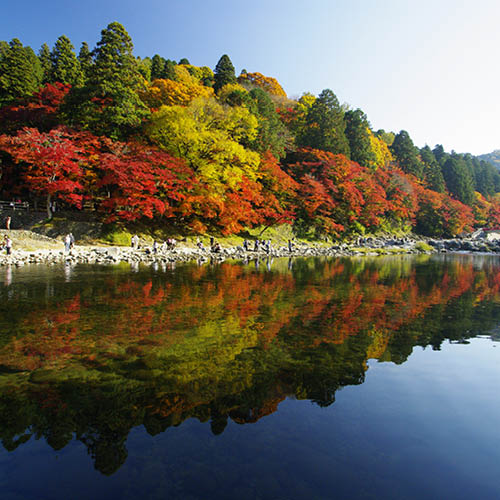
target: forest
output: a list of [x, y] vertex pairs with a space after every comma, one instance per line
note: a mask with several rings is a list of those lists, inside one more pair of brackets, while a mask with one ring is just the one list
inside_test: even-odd
[[186, 58], [176, 62], [157, 54], [144, 58], [134, 57], [132, 40], [123, 26], [114, 21], [101, 31], [101, 38], [92, 51], [84, 41], [77, 55], [70, 39], [62, 34], [51, 48], [45, 43], [37, 53], [17, 39], [0, 42], [0, 199], [21, 199], [36, 207], [45, 206], [50, 219], [54, 202], [65, 210], [87, 211], [107, 223], [123, 225], [140, 222], [193, 234], [237, 234], [251, 227], [271, 227], [289, 223], [298, 237], [329, 239], [350, 237], [357, 234], [410, 231], [431, 237], [449, 237], [480, 227], [500, 227], [500, 173], [491, 163], [469, 154], [447, 153], [441, 146], [417, 148], [407, 131], [373, 130], [364, 111], [340, 103], [333, 90], [325, 89], [317, 97], [306, 91], [300, 98], [290, 99], [275, 78], [243, 69], [238, 76], [228, 55], [222, 55], [215, 68], [193, 66]]

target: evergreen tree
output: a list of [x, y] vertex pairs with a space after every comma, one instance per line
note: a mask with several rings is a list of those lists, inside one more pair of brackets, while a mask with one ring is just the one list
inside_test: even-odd
[[164, 58], [157, 54], [155, 54], [152, 59], [151, 70], [151, 79], [152, 81], [156, 79], [163, 78], [164, 71], [166, 62]]
[[474, 158], [474, 170], [475, 186], [476, 190], [486, 196], [490, 196], [500, 191], [500, 174], [496, 168], [488, 162]]
[[474, 182], [471, 174], [467, 167], [466, 163], [463, 158], [458, 155], [453, 155], [447, 159], [443, 167], [443, 175], [449, 192], [457, 199], [463, 203], [470, 205], [474, 199]]
[[407, 131], [401, 130], [395, 137], [390, 149], [398, 162], [401, 169], [405, 172], [414, 175], [419, 179], [423, 178], [423, 165], [418, 156], [419, 153], [418, 148], [416, 148]]
[[74, 52], [74, 48], [69, 38], [62, 34], [57, 40], [51, 53], [52, 69], [52, 76], [51, 80], [69, 84], [73, 86], [80, 86], [83, 82], [83, 75], [79, 60], [77, 58]]
[[420, 154], [423, 165], [423, 174], [429, 188], [433, 190], [441, 193], [445, 192], [445, 183], [441, 168], [429, 146], [427, 145], [420, 150]]
[[228, 55], [223, 55], [218, 62], [214, 71], [214, 89], [217, 93], [224, 85], [237, 82], [235, 74], [235, 69]]
[[87, 42], [83, 42], [80, 49], [78, 57], [78, 61], [79, 61], [84, 80], [87, 81], [90, 77], [92, 71], [93, 65], [93, 58], [88, 46]]
[[42, 73], [42, 83], [44, 84], [52, 82], [51, 78], [52, 70], [52, 64], [50, 50], [49, 46], [45, 42], [41, 48], [38, 55], [41, 67]]
[[442, 167], [448, 158], [449, 156], [444, 150], [443, 146], [438, 144], [439, 145], [436, 145], [432, 151], [434, 155], [435, 158], [440, 165]]
[[173, 61], [169, 59], [168, 58], [165, 62], [164, 66], [163, 71], [160, 78], [174, 80], [174, 82], [177, 78], [175, 70], [176, 65], [175, 61]]
[[139, 56], [137, 59], [138, 70], [139, 72], [146, 81], [150, 82], [152, 79], [151, 77], [152, 63], [151, 59], [148, 57], [141, 59]]
[[336, 154], [343, 154], [350, 158], [349, 144], [345, 135], [345, 130], [346, 126], [343, 111], [335, 94], [329, 89], [324, 89], [307, 111], [305, 127], [299, 133], [297, 141], [300, 146], [310, 147], [332, 152]]
[[179, 62], [178, 64], [181, 65], [190, 65], [190, 63], [188, 59], [186, 58], [182, 58]]
[[98, 134], [103, 134], [115, 139], [122, 139], [126, 138], [137, 129], [145, 118], [149, 115], [149, 111], [138, 97], [137, 90], [143, 80], [139, 71], [136, 59], [133, 55], [133, 46], [129, 35], [121, 24], [114, 22], [101, 32], [101, 39], [93, 52], [95, 62], [89, 79], [81, 90], [72, 89], [66, 101], [64, 112], [69, 122], [73, 124], [80, 124]]
[[259, 125], [258, 126], [257, 136], [254, 140], [250, 142], [249, 147], [261, 153], [266, 151], [270, 151], [278, 158], [284, 154], [284, 150], [286, 143], [289, 138], [286, 128], [282, 123], [276, 110], [273, 102], [267, 93], [258, 87], [248, 93], [244, 103], [253, 114], [257, 116]]
[[369, 166], [373, 165], [376, 159], [372, 151], [368, 129], [369, 131], [369, 125], [367, 117], [360, 109], [353, 110], [355, 111], [350, 110], [345, 113], [345, 119], [346, 125], [345, 134], [349, 143], [351, 159], [361, 165], [369, 167]]
[[0, 102], [6, 102], [21, 98], [25, 98], [30, 96], [39, 89], [42, 79], [42, 69], [38, 58], [30, 47], [23, 47], [22, 43], [17, 39], [13, 39], [7, 48], [4, 44], [2, 50], [3, 55], [0, 59]]

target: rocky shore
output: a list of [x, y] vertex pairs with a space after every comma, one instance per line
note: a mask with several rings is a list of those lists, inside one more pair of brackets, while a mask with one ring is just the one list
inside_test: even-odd
[[348, 256], [432, 253], [461, 252], [500, 253], [500, 241], [488, 241], [486, 237], [477, 236], [457, 239], [439, 240], [408, 237], [398, 238], [359, 238], [353, 242], [328, 245], [295, 243], [290, 251], [288, 246], [272, 245], [271, 250], [245, 251], [242, 246], [222, 247], [217, 253], [207, 248], [199, 248], [180, 243], [174, 249], [155, 251], [152, 246], [143, 245], [139, 248], [108, 246], [81, 246], [77, 245], [68, 252], [64, 252], [64, 246], [60, 241], [44, 237], [40, 248], [29, 250], [16, 249], [16, 235], [13, 233], [14, 249], [11, 256], [6, 254], [4, 249], [0, 256], [0, 266], [10, 265], [19, 266], [30, 264], [39, 264], [52, 265], [60, 263], [76, 264], [80, 263], [91, 264], [116, 264], [123, 262], [133, 265], [143, 264], [150, 265], [157, 263], [176, 263], [192, 261], [205, 262], [210, 261], [221, 262], [227, 259], [234, 259], [244, 261], [255, 260], [270, 257], [300, 257], [329, 256], [333, 257]]

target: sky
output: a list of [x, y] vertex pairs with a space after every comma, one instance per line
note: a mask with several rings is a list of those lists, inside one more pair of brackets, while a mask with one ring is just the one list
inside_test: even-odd
[[243, 69], [275, 77], [290, 97], [298, 97], [306, 91], [316, 95], [326, 88], [333, 90], [341, 102], [365, 112], [374, 130], [394, 131], [407, 130], [417, 146], [442, 144], [446, 151], [467, 152], [480, 155], [500, 148], [500, 0], [300, 0], [232, 0], [27, 0], [21, 1], [1, 0], [0, 41], [18, 38], [37, 52], [44, 42], [51, 47], [60, 35], [68, 36], [78, 52], [82, 42], [87, 41], [92, 49], [100, 38], [100, 31], [115, 20], [123, 24], [133, 40], [135, 55], [143, 57], [158, 54], [177, 61], [185, 56], [193, 65], [214, 67], [222, 54], [229, 54], [238, 74]]

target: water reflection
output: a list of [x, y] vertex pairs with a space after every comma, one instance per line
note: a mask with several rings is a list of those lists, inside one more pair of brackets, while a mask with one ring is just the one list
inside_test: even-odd
[[125, 443], [132, 428], [141, 425], [153, 436], [192, 417], [210, 423], [213, 434], [222, 434], [229, 419], [238, 423], [252, 423], [276, 411], [280, 402], [287, 397], [310, 400], [321, 406], [331, 405], [339, 388], [364, 382], [369, 359], [404, 363], [415, 345], [429, 345], [438, 350], [445, 339], [461, 342], [476, 335], [499, 330], [500, 267], [496, 258], [413, 258], [405, 257], [350, 260], [290, 259], [266, 260], [265, 266], [224, 263], [220, 264], [154, 268], [136, 267], [97, 268], [78, 266], [58, 272], [38, 269], [10, 270], [0, 291], [0, 435], [4, 448], [12, 451], [33, 437], [43, 436], [52, 448], [59, 451], [75, 437], [86, 446], [98, 470], [107, 475], [117, 470], [127, 457]]

